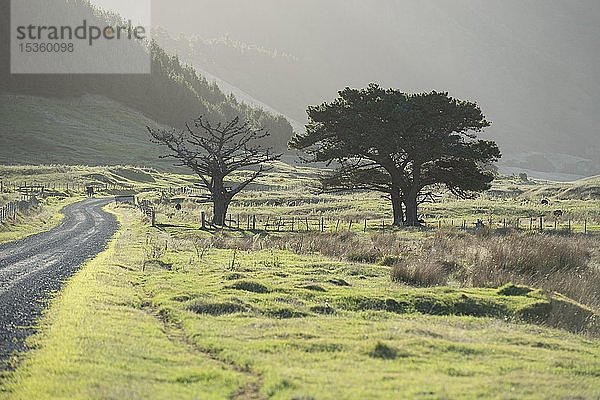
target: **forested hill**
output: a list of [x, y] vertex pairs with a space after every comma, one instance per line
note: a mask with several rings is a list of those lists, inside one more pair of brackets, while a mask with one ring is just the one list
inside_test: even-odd
[[[213, 83], [198, 75], [192, 67], [183, 65], [177, 57], [169, 54], [153, 42], [151, 46], [152, 62], [152, 73], [135, 75], [101, 74], [61, 75], [10, 75], [10, 57], [2, 57], [0, 68], [0, 92], [4, 93], [54, 98], [72, 98], [87, 95], [103, 96], [141, 112], [144, 116], [161, 124], [181, 128], [185, 122], [199, 115], [203, 115], [212, 120], [221, 120], [239, 116], [248, 119], [255, 125], [264, 127], [272, 133], [268, 143], [280, 151], [285, 150], [287, 141], [292, 136], [292, 127], [285, 118], [245, 104], [237, 101], [234, 96], [227, 96]], [[0, 20], [2, 24], [2, 33], [1, 48], [2, 54], [10, 55], [10, 0], [0, 0]], [[74, 8], [91, 7], [88, 3], [82, 0], [63, 2], [56, 12], [77, 12]], [[97, 21], [99, 25], [108, 23], [111, 16], [97, 13]], [[15, 126], [13, 131], [18, 131], [19, 127]]]

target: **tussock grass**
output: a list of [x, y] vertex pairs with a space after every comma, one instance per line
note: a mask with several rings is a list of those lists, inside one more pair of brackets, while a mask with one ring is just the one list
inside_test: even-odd
[[[268, 249], [289, 251], [299, 254], [320, 254], [334, 259], [365, 264], [377, 264], [391, 267], [391, 279], [395, 282], [400, 282], [415, 286], [438, 286], [452, 284], [468, 287], [499, 287], [510, 282], [557, 292], [600, 310], [600, 249], [596, 236], [543, 234], [526, 232], [511, 232], [504, 234], [485, 232], [481, 234], [450, 230], [434, 232], [419, 239], [408, 237], [402, 232], [363, 234], [350, 232], [336, 233], [294, 233], [246, 236], [226, 233], [203, 239], [205, 248], [236, 249], [243, 251], [257, 251]], [[350, 274], [369, 276], [370, 270], [352, 266]]]

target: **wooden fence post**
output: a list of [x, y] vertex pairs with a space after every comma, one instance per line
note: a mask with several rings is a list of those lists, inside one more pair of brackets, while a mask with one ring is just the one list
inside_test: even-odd
[[205, 215], [205, 211], [201, 211], [201, 229], [206, 229], [206, 222]]

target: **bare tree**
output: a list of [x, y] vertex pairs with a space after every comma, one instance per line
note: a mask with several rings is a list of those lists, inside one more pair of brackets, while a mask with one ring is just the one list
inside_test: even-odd
[[[193, 121], [193, 125], [186, 123], [186, 130], [169, 130], [148, 128], [153, 142], [168, 147], [169, 153], [160, 158], [172, 158], [178, 160], [177, 166], [186, 166], [190, 168], [200, 177], [201, 185], [210, 192], [213, 205], [213, 215], [212, 224], [218, 226], [224, 226], [228, 208], [232, 198], [243, 190], [263, 173], [271, 169], [263, 164], [277, 160], [283, 155], [274, 153], [271, 148], [264, 147], [258, 142], [270, 135], [265, 129], [253, 129], [247, 121], [241, 122], [238, 117], [226, 123], [212, 124], [201, 116]], [[231, 173], [250, 167], [254, 167], [247, 178], [238, 183], [234, 184], [225, 180]]]

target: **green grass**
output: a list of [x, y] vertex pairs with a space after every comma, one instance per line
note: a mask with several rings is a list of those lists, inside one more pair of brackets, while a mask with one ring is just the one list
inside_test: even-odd
[[7, 220], [4, 224], [0, 224], [0, 243], [4, 243], [21, 239], [39, 233], [47, 231], [59, 225], [64, 216], [60, 211], [66, 206], [82, 199], [82, 197], [76, 197], [55, 198], [51, 197], [42, 201], [36, 208], [25, 214], [17, 216], [16, 220]]
[[2, 383], [0, 398], [22, 399], [67, 398], [71, 399], [140, 398], [192, 398], [199, 393], [212, 397], [223, 397], [244, 382], [244, 375], [198, 351], [175, 328], [171, 329], [149, 308], [143, 305], [144, 300], [134, 285], [139, 277], [133, 270], [139, 268], [144, 250], [134, 236], [140, 229], [139, 225], [132, 226], [121, 220], [124, 225], [107, 250], [86, 265], [69, 282], [60, 295], [52, 301], [51, 306], [41, 323], [41, 333], [31, 341], [35, 349], [23, 361], [19, 369]]
[[523, 320], [570, 327], [569, 313], [555, 321], [547, 312], [552, 307], [585, 313], [591, 311], [561, 296], [518, 287], [460, 289], [449, 287], [418, 289], [390, 282], [388, 266], [332, 260], [317, 254], [297, 254], [284, 250], [245, 251], [210, 248], [195, 251], [192, 238], [180, 236], [185, 232], [173, 230], [172, 235], [140, 225], [136, 211], [117, 208], [122, 229], [107, 251], [81, 269], [52, 303], [41, 324], [41, 332], [32, 341], [36, 349], [27, 354], [17, 370], [4, 378], [3, 397], [16, 399], [35, 398], [221, 398], [326, 399], [415, 398], [430, 399], [453, 398], [597, 398], [600, 394], [600, 340], [527, 323]]
[[101, 165], [126, 163], [137, 165], [159, 165], [168, 167], [169, 163], [158, 161], [159, 150], [149, 141], [146, 126], [158, 125], [138, 111], [101, 96], [87, 96], [71, 99], [48, 98], [2, 94], [0, 98], [0, 106], [3, 111], [3, 117], [0, 121], [3, 143], [0, 153], [0, 162], [5, 163], [48, 163]]

